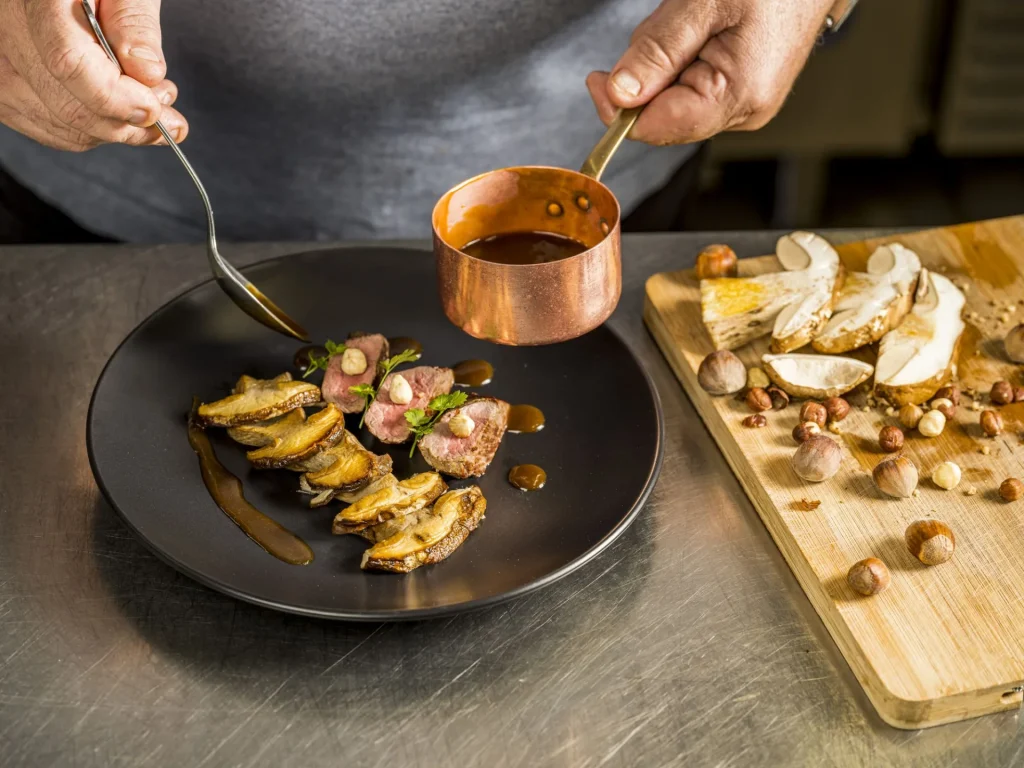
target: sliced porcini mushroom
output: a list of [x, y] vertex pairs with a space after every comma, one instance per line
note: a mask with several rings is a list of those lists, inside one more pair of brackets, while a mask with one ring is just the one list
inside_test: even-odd
[[272, 379], [262, 380], [243, 375], [236, 384], [232, 395], [214, 402], [201, 404], [197, 411], [197, 422], [203, 426], [228, 427], [273, 419], [297, 408], [320, 401], [320, 388], [308, 382], [294, 381], [289, 373], [284, 373]]
[[262, 447], [274, 443], [280, 436], [293, 430], [305, 421], [305, 411], [301, 408], [297, 408], [274, 419], [235, 426], [227, 429], [228, 436], [241, 444], [254, 447]]
[[450, 492], [440, 497], [432, 508], [418, 512], [399, 521], [392, 520], [381, 524], [386, 527], [377, 535], [392, 534], [384, 538], [378, 538], [376, 543], [364, 553], [361, 565], [362, 569], [407, 573], [423, 565], [437, 563], [450, 556], [479, 524], [486, 512], [486, 500], [477, 486]]
[[357, 491], [391, 472], [392, 460], [389, 455], [377, 455], [365, 448], [351, 432], [346, 431], [342, 439], [326, 450], [309, 460], [290, 468], [307, 469], [305, 478], [310, 486], [315, 489], [333, 489], [337, 491]]
[[373, 525], [398, 517], [413, 513], [429, 505], [447, 490], [447, 486], [438, 473], [429, 472], [415, 475], [393, 486], [387, 487], [366, 496], [340, 512], [334, 519], [333, 530], [335, 534], [353, 533]]
[[254, 466], [261, 469], [279, 469], [308, 459], [314, 455], [326, 450], [340, 440], [345, 432], [344, 417], [341, 411], [333, 404], [329, 404], [324, 408], [288, 430], [280, 430], [275, 436], [273, 442], [247, 453], [247, 457]]
[[762, 357], [763, 368], [773, 382], [790, 395], [802, 398], [825, 399], [838, 396], [848, 392], [870, 378], [874, 369], [870, 364], [848, 357], [824, 355], [791, 353], [787, 354], [767, 354]]
[[702, 318], [716, 349], [734, 349], [771, 332], [771, 350], [776, 353], [788, 352], [807, 344], [824, 326], [831, 314], [834, 298], [842, 281], [843, 271], [837, 253], [825, 239], [812, 233], [799, 231], [779, 238], [775, 253], [785, 271], [750, 277], [705, 279], [700, 284]]
[[322, 490], [311, 486], [303, 474], [299, 479], [299, 493], [314, 496], [309, 502], [311, 509], [324, 506], [336, 498], [345, 503], [352, 504], [369, 495], [385, 488], [397, 485], [397, 479], [393, 474], [389, 473], [361, 489], [355, 491], [343, 492], [331, 488]]
[[822, 330], [811, 342], [815, 350], [829, 354], [843, 353], [877, 341], [900, 323], [913, 306], [915, 289], [921, 270], [920, 261], [916, 253], [897, 243], [879, 246], [868, 259], [866, 273], [851, 273], [847, 275], [830, 319]]
[[918, 404], [929, 400], [938, 389], [950, 380], [955, 371], [955, 363], [960, 339], [966, 327], [960, 316], [966, 301], [963, 294], [947, 277], [922, 269], [913, 307], [900, 325], [881, 338], [876, 366], [875, 389], [878, 394], [897, 405]]

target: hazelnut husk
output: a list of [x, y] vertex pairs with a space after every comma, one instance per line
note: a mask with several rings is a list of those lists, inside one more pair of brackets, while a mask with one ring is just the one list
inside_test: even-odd
[[1020, 402], [1024, 401], [1024, 387], [1014, 387], [1013, 391], [1014, 395], [1014, 402]]
[[823, 404], [829, 421], [838, 422], [846, 418], [850, 411], [850, 405], [846, 400], [840, 397], [833, 397], [825, 400]]
[[696, 262], [696, 274], [699, 279], [709, 279], [725, 277], [736, 277], [738, 268], [738, 260], [736, 254], [728, 245], [718, 244], [713, 244], [706, 247], [699, 252]]
[[765, 416], [759, 413], [753, 414], [746, 417], [742, 420], [742, 426], [750, 428], [760, 428], [766, 426], [767, 420]]
[[953, 555], [955, 548], [955, 537], [948, 525], [943, 522], [933, 519], [926, 519], [913, 522], [905, 531], [905, 540], [909, 551], [919, 560], [926, 565], [936, 565], [948, 561]]
[[1001, 483], [999, 489], [999, 493], [1003, 500], [1010, 502], [1018, 500], [1024, 496], [1024, 484], [1018, 478], [1008, 478]]
[[808, 401], [801, 406], [799, 417], [801, 422], [807, 422], [809, 421], [817, 423], [821, 427], [825, 427], [828, 415], [825, 408], [822, 404], [812, 401]]
[[736, 355], [727, 350], [719, 350], [708, 355], [701, 363], [698, 370], [698, 382], [703, 389], [713, 395], [724, 395], [731, 394], [741, 391], [746, 383], [746, 368]]
[[904, 444], [904, 433], [898, 427], [892, 426], [885, 426], [880, 430], [879, 437], [879, 444], [882, 450], [887, 453], [894, 453], [900, 450]]
[[1014, 401], [1014, 397], [1013, 386], [1008, 381], [998, 381], [992, 387], [990, 394], [990, 398], [993, 403], [1000, 404], [1006, 404]]
[[816, 422], [804, 422], [796, 426], [792, 433], [794, 440], [798, 443], [802, 443], [809, 439], [810, 437], [821, 434], [821, 429]]
[[773, 410], [782, 410], [789, 406], [790, 399], [788, 394], [778, 387], [773, 386], [766, 389], [771, 400]]
[[877, 558], [872, 557], [856, 562], [849, 570], [847, 576], [847, 582], [851, 589], [863, 596], [869, 596], [877, 594], [883, 591], [889, 586], [891, 579], [890, 573], [884, 562]]
[[838, 444], [829, 437], [822, 435], [813, 435], [801, 444], [792, 458], [792, 466], [796, 474], [803, 479], [812, 482], [821, 482], [835, 475], [839, 468], [842, 456], [842, 452]]
[[884, 459], [874, 468], [872, 476], [875, 483], [879, 490], [888, 495], [899, 498], [906, 498], [911, 497], [918, 484], [918, 470], [915, 464], [907, 457], [901, 455], [893, 458]]
[[1008, 333], [1004, 339], [1004, 348], [1011, 361], [1019, 363], [1024, 363], [1024, 324], [1019, 324]]
[[759, 387], [756, 387], [749, 390], [745, 399], [748, 406], [752, 411], [757, 412], [765, 411], [772, 408], [772, 400], [767, 391]]
[[937, 399], [946, 399], [950, 400], [954, 407], [959, 407], [961, 394], [960, 389], [955, 386], [946, 386], [941, 388], [936, 392], [934, 397]]
[[999, 413], [992, 410], [986, 410], [981, 413], [980, 420], [980, 425], [984, 433], [991, 437], [999, 435], [1003, 430], [1003, 420]]
[[930, 402], [931, 409], [941, 412], [947, 420], [951, 420], [955, 413], [955, 407], [952, 401], [947, 398], [936, 398]]
[[912, 404], [907, 404], [902, 407], [898, 413], [898, 417], [901, 424], [908, 429], [915, 429], [925, 413], [918, 405]]

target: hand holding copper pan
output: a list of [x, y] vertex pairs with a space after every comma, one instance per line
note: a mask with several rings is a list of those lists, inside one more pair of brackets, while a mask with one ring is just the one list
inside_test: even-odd
[[643, 107], [620, 110], [579, 171], [539, 166], [514, 167], [497, 170], [467, 180], [443, 195], [433, 210], [433, 239], [441, 299], [447, 318], [471, 336], [507, 345], [543, 345], [579, 337], [603, 323], [616, 307], [621, 293], [620, 207], [613, 193], [599, 180], [609, 160], [633, 126]]

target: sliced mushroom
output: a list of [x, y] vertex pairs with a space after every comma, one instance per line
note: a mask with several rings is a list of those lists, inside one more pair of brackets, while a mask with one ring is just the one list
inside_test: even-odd
[[336, 498], [346, 503], [352, 504], [369, 495], [383, 489], [397, 485], [397, 479], [393, 474], [389, 473], [359, 490], [348, 492], [341, 492], [334, 489], [328, 489], [322, 490], [311, 486], [303, 474], [299, 479], [299, 492], [314, 497], [310, 499], [309, 506], [315, 508], [324, 506]]
[[305, 460], [329, 448], [342, 438], [345, 432], [344, 417], [340, 410], [333, 404], [328, 405], [301, 422], [296, 423], [292, 429], [279, 430], [272, 443], [248, 452], [247, 457], [254, 466], [261, 469], [279, 469]]
[[399, 529], [387, 538], [381, 539], [364, 553], [361, 565], [363, 569], [407, 573], [423, 565], [440, 562], [450, 556], [479, 524], [486, 512], [486, 500], [477, 485], [468, 488], [449, 492], [440, 497], [431, 509], [415, 514], [408, 526], [399, 525], [396, 520], [382, 525], [387, 526], [381, 533], [389, 533], [395, 528]]
[[377, 455], [366, 449], [351, 432], [346, 431], [342, 439], [333, 446], [309, 460], [290, 467], [297, 470], [308, 469], [304, 477], [313, 489], [333, 489], [339, 491], [356, 491], [390, 473], [393, 459], [387, 455]]
[[397, 484], [368, 495], [340, 512], [334, 519], [333, 530], [335, 534], [353, 533], [373, 525], [398, 517], [413, 513], [429, 505], [447, 490], [447, 486], [438, 473], [428, 472], [415, 475]]
[[946, 277], [926, 270], [922, 270], [913, 308], [900, 325], [881, 339], [876, 367], [875, 389], [878, 394], [898, 405], [922, 403], [931, 398], [939, 388], [948, 382], [955, 371], [955, 361], [960, 339], [965, 327], [960, 315], [966, 302], [963, 293]]
[[824, 326], [831, 314], [835, 295], [842, 281], [843, 273], [837, 253], [828, 242], [819, 236], [808, 232], [795, 232], [778, 239], [776, 254], [785, 271], [750, 277], [705, 279], [700, 283], [702, 318], [716, 349], [733, 349], [771, 332], [771, 351], [778, 353], [787, 352], [807, 344]]
[[871, 376], [874, 369], [870, 364], [849, 357], [808, 354], [767, 354], [762, 357], [763, 368], [771, 380], [787, 393], [795, 397], [821, 399], [838, 396], [852, 390]]
[[240, 378], [230, 396], [214, 402], [200, 405], [197, 412], [197, 421], [203, 426], [228, 427], [273, 419], [297, 408], [320, 401], [320, 389], [315, 385], [307, 382], [293, 381], [289, 373], [284, 373], [272, 379], [261, 380], [245, 375]]
[[843, 353], [877, 341], [886, 333], [897, 326], [913, 305], [915, 289], [921, 269], [920, 260], [914, 252], [896, 243], [878, 247], [867, 261], [867, 273], [848, 273], [830, 320], [812, 342], [814, 349], [827, 354]]
[[283, 435], [293, 430], [305, 421], [305, 411], [301, 408], [297, 408], [283, 415], [273, 419], [234, 426], [227, 429], [228, 436], [241, 444], [254, 447], [261, 447], [272, 444]]

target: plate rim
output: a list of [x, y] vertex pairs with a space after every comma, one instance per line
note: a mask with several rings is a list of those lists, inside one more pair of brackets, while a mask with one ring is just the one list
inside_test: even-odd
[[[659, 479], [664, 459], [665, 423], [662, 402], [650, 372], [623, 337], [607, 323], [601, 324], [624, 347], [640, 371], [652, 397], [657, 425], [655, 456], [640, 494], [623, 518], [588, 550], [559, 568], [513, 589], [492, 596], [445, 605], [425, 608], [343, 611], [308, 608], [266, 599], [231, 586], [201, 573], [158, 548], [138, 529], [115, 501], [97, 471], [93, 442], [93, 416], [97, 395], [110, 366], [121, 350], [143, 327], [185, 296], [214, 282], [216, 278], [210, 277], [179, 292], [146, 316], [119, 342], [106, 361], [93, 387], [86, 416], [86, 447], [91, 473], [102, 496], [119, 518], [145, 546], [158, 559], [189, 578], [217, 592], [250, 604], [288, 614], [340, 621], [361, 622], [386, 622], [415, 621], [446, 617], [465, 612], [474, 612], [521, 597], [549, 586], [583, 567], [611, 546], [631, 525], [644, 507]], [[346, 249], [346, 245], [271, 257], [247, 265], [240, 271], [245, 272], [291, 258]], [[359, 245], [368, 248], [389, 248], [430, 253], [430, 250], [398, 245]]]

